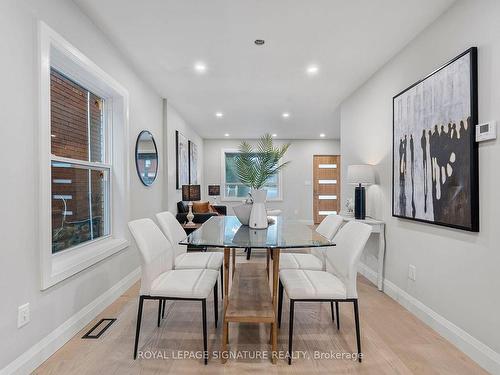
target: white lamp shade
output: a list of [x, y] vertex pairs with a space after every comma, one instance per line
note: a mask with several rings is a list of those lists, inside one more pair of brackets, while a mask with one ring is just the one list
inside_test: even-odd
[[347, 182], [350, 184], [356, 184], [367, 185], [374, 184], [375, 180], [374, 169], [372, 165], [349, 165], [347, 172]]

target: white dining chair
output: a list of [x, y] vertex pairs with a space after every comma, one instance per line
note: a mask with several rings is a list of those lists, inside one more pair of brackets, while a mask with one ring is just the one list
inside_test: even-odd
[[[357, 285], [357, 270], [359, 259], [371, 232], [371, 227], [363, 223], [352, 221], [343, 226], [335, 237], [336, 246], [327, 248], [325, 271], [296, 269], [287, 269], [280, 271], [278, 306], [278, 328], [281, 324], [281, 316], [283, 300], [283, 288], [290, 300], [289, 335], [289, 364], [291, 364], [291, 359], [293, 335], [294, 307], [296, 302], [326, 302], [335, 303], [349, 302], [353, 303], [356, 333], [358, 360], [362, 359], [359, 319]], [[340, 329], [339, 323], [337, 311], [337, 328]]]
[[[327, 247], [320, 247], [316, 248], [311, 248], [309, 254], [299, 253], [283, 253], [280, 258], [280, 270], [291, 269], [325, 270], [326, 265], [325, 256]], [[323, 219], [316, 229], [317, 232], [330, 241], [332, 240], [342, 224], [343, 220], [341, 216], [334, 214], [330, 214]]]
[[173, 269], [200, 269], [198, 268], [210, 269], [220, 271], [221, 279], [221, 290], [223, 290], [223, 252], [187, 252], [187, 245], [182, 245], [178, 243], [186, 238], [186, 233], [180, 224], [172, 213], [168, 211], [166, 211], [156, 214], [156, 218], [162, 231], [174, 248]]
[[[137, 354], [140, 332], [144, 300], [158, 300], [160, 307], [165, 300], [201, 301], [202, 305], [204, 360], [206, 365], [208, 360], [207, 341], [206, 300], [213, 289], [214, 295], [214, 306], [215, 324], [217, 328], [218, 312], [218, 305], [217, 286], [218, 272], [210, 269], [182, 269], [176, 270], [172, 268], [174, 253], [173, 247], [155, 223], [150, 219], [139, 219], [127, 223], [137, 245], [141, 256], [141, 281], [134, 351], [134, 359], [138, 358]], [[160, 322], [160, 308], [157, 321]]]

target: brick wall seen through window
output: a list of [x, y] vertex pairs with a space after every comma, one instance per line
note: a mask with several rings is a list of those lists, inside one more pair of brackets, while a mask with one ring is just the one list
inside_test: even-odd
[[106, 194], [110, 171], [106, 169], [97, 169], [87, 165], [81, 165], [77, 161], [104, 163], [105, 137], [105, 127], [103, 111], [104, 103], [103, 99], [90, 92], [54, 69], [51, 69], [51, 153], [55, 156], [74, 160], [76, 162], [56, 160], [52, 162], [52, 248], [54, 253], [93, 239], [106, 235], [106, 220], [104, 216], [106, 209]]

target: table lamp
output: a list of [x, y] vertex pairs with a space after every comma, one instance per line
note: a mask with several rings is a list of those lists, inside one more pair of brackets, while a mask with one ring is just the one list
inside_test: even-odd
[[347, 183], [356, 185], [355, 189], [354, 210], [355, 215], [355, 219], [359, 219], [364, 220], [366, 216], [366, 197], [365, 186], [367, 186], [375, 183], [374, 169], [372, 165], [349, 165], [347, 172]]
[[194, 215], [192, 211], [192, 207], [193, 205], [192, 201], [197, 201], [201, 199], [201, 192], [200, 185], [182, 185], [182, 201], [188, 201], [188, 205], [189, 211], [186, 217], [188, 219], [188, 223], [186, 223], [186, 227], [187, 226], [195, 227], [195, 223], [193, 223]]
[[217, 196], [220, 196], [220, 185], [208, 185], [208, 195], [210, 196], [214, 196], [214, 204], [217, 203]]

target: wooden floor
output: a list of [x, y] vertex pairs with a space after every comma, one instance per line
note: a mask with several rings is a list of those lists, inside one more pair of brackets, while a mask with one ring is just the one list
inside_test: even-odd
[[[312, 359], [315, 355], [335, 353], [351, 353], [356, 351], [352, 304], [340, 305], [340, 332], [332, 322], [329, 303], [298, 303], [295, 308], [294, 351], [305, 352], [306, 358], [295, 359], [290, 367], [285, 360], [279, 360], [276, 366], [266, 359], [247, 358], [255, 355], [255, 351], [268, 351], [269, 325], [230, 324], [229, 348], [233, 353], [241, 355], [239, 359], [231, 359], [223, 366], [219, 359], [210, 358], [207, 366], [203, 366], [203, 360], [195, 358], [173, 359], [163, 359], [185, 351], [196, 353], [202, 350], [201, 302], [167, 302], [166, 315], [159, 329], [156, 324], [158, 302], [145, 301], [139, 349], [145, 357], [155, 355], [157, 359], [140, 359], [133, 361], [132, 356], [138, 300], [138, 284], [129, 290], [37, 369], [36, 374], [203, 374], [240, 374], [261, 372], [267, 374], [330, 374], [334, 373], [351, 374], [481, 374], [486, 373], [464, 354], [386, 295], [380, 292], [367, 280], [360, 276], [358, 281], [362, 342], [364, 357], [362, 364], [346, 359]], [[101, 338], [94, 340], [84, 340], [80, 337], [102, 317], [118, 319]], [[208, 351], [219, 351], [222, 323], [215, 331], [213, 317], [213, 302], [207, 302], [209, 336]], [[288, 301], [285, 296], [282, 326], [279, 332], [278, 348], [286, 353], [288, 340]], [[251, 262], [266, 262], [255, 250]], [[248, 262], [240, 254], [237, 262]], [[218, 309], [222, 316], [222, 302]]]

